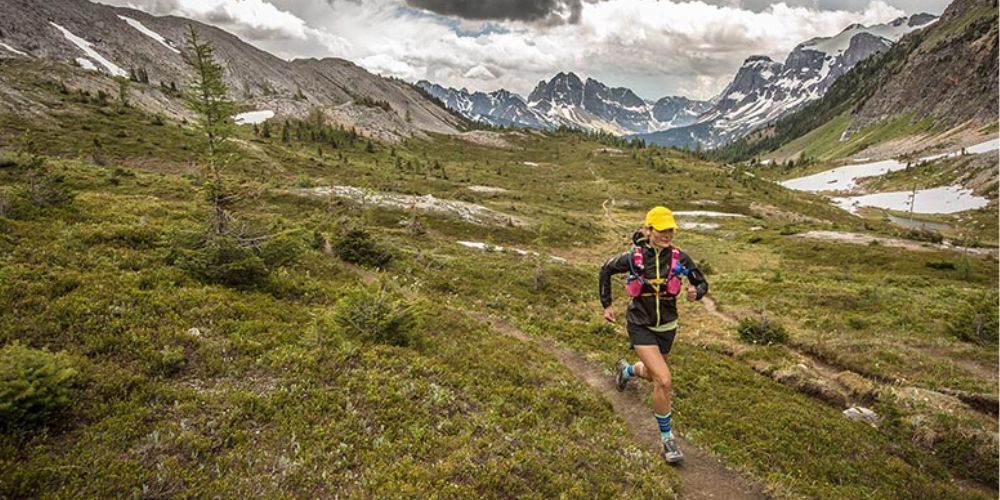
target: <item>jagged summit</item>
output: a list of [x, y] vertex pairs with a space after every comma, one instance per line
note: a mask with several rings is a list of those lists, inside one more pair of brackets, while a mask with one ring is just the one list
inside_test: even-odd
[[860, 61], [889, 48], [903, 35], [937, 19], [924, 14], [898, 19], [892, 22], [868, 27], [857, 23], [849, 26], [833, 37], [816, 37], [798, 45], [788, 55], [783, 63], [776, 62], [765, 56], [751, 56], [745, 60], [730, 83], [719, 95], [712, 99], [713, 107], [698, 118], [698, 123], [644, 137], [653, 142], [665, 145], [716, 147], [741, 137], [754, 129], [799, 108], [806, 103], [822, 97], [834, 82]]
[[539, 81], [526, 100], [504, 89], [488, 93], [449, 89], [425, 81], [417, 82], [419, 86], [439, 98], [450, 108], [474, 120], [497, 125], [553, 129], [564, 126], [586, 130], [599, 130], [621, 135], [651, 132], [694, 122], [697, 116], [708, 107], [707, 103], [670, 95], [653, 102], [646, 101], [626, 87], [610, 87], [591, 77], [583, 79], [573, 72], [558, 72], [552, 79]]

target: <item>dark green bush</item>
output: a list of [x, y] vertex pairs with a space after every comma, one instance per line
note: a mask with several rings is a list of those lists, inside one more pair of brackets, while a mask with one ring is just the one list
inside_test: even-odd
[[998, 292], [992, 292], [980, 296], [970, 301], [957, 304], [954, 315], [948, 326], [949, 333], [963, 340], [984, 345], [996, 344], [998, 340], [998, 328], [1000, 328], [1000, 320], [998, 320]]
[[703, 261], [698, 262], [697, 266], [701, 273], [705, 275], [711, 275], [715, 274], [714, 268], [710, 262], [706, 260], [701, 260]]
[[156, 368], [159, 373], [167, 376], [172, 375], [180, 371], [186, 364], [186, 357], [183, 348], [178, 346], [167, 346], [156, 353]]
[[53, 415], [68, 406], [74, 394], [74, 387], [78, 373], [70, 359], [63, 353], [54, 353], [30, 348], [15, 342], [0, 349], [0, 427], [13, 428], [28, 428], [45, 423]]
[[370, 267], [383, 268], [391, 261], [392, 255], [378, 244], [364, 229], [352, 229], [336, 242], [333, 248], [335, 254], [345, 261], [352, 263]]
[[426, 342], [420, 328], [420, 315], [416, 306], [390, 295], [382, 287], [370, 286], [363, 286], [352, 291], [338, 301], [333, 318], [336, 325], [349, 337], [359, 338], [363, 341], [407, 347], [420, 347]]
[[64, 205], [70, 203], [75, 195], [65, 183], [64, 176], [54, 173], [45, 163], [44, 157], [32, 156], [26, 164], [25, 181], [21, 197], [28, 203], [36, 207], [47, 207]]
[[943, 241], [943, 237], [939, 231], [923, 228], [912, 228], [903, 232], [901, 236], [904, 238], [917, 241], [935, 243], [940, 243]]
[[200, 280], [209, 283], [220, 284], [237, 288], [253, 288], [266, 283], [269, 273], [268, 266], [252, 247], [243, 246], [234, 237], [220, 236], [209, 240], [197, 248], [175, 248], [172, 258], [174, 264]]
[[285, 266], [290, 264], [297, 260], [304, 250], [303, 245], [297, 238], [285, 235], [280, 235], [272, 238], [269, 238], [259, 245], [258, 252], [261, 258], [269, 269]]
[[783, 343], [789, 340], [788, 334], [784, 327], [766, 317], [747, 317], [740, 320], [737, 330], [740, 339], [748, 343], [763, 344]]
[[925, 266], [932, 269], [943, 270], [952, 270], [956, 268], [955, 263], [947, 261], [925, 261]]

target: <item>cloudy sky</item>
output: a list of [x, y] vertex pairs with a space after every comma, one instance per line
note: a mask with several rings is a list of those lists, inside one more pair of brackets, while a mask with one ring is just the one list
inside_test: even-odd
[[284, 58], [339, 57], [351, 60], [371, 71], [412, 81], [425, 79], [447, 86], [487, 91], [503, 88], [526, 96], [536, 84], [560, 71], [573, 71], [583, 78], [591, 77], [611, 86], [626, 86], [648, 100], [675, 94], [704, 100], [721, 91], [746, 57], [761, 53], [781, 62], [794, 46], [814, 36], [833, 36], [851, 23], [873, 24], [920, 12], [940, 14], [950, 0], [788, 0], [778, 3], [756, 0], [481, 0], [100, 0], [105, 3], [136, 8], [158, 15], [169, 14], [192, 18], [230, 31], [256, 46]]

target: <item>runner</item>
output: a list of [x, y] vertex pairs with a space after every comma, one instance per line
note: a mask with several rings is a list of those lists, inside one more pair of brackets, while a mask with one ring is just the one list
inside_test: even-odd
[[627, 310], [626, 320], [629, 339], [640, 361], [632, 365], [621, 359], [616, 366], [617, 389], [622, 392], [631, 378], [638, 377], [653, 382], [652, 398], [654, 414], [660, 430], [665, 459], [670, 463], [681, 462], [683, 455], [674, 438], [671, 427], [671, 375], [668, 363], [668, 356], [677, 331], [678, 319], [676, 297], [681, 291], [681, 277], [687, 275], [689, 283], [684, 295], [688, 301], [700, 300], [708, 291], [708, 283], [688, 255], [672, 244], [677, 226], [671, 210], [658, 205], [647, 213], [644, 226], [632, 236], [633, 246], [629, 251], [610, 258], [602, 267], [599, 278], [599, 291], [604, 320], [615, 322], [615, 316], [610, 285], [612, 274], [629, 273], [626, 288], [632, 298]]

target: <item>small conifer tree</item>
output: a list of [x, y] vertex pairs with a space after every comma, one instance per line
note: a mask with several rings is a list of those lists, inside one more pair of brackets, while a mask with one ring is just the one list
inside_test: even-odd
[[231, 116], [235, 110], [235, 105], [227, 96], [227, 88], [223, 78], [223, 67], [215, 60], [213, 47], [206, 41], [202, 40], [193, 26], [189, 26], [186, 42], [185, 61], [193, 70], [194, 76], [186, 97], [189, 106], [198, 116], [198, 127], [205, 135], [207, 142], [208, 197], [213, 207], [213, 215], [211, 225], [211, 236], [218, 236], [224, 234], [226, 230], [227, 215], [226, 206], [229, 198], [224, 187], [222, 173], [223, 162], [220, 149], [224, 142], [231, 136], [232, 128]]

